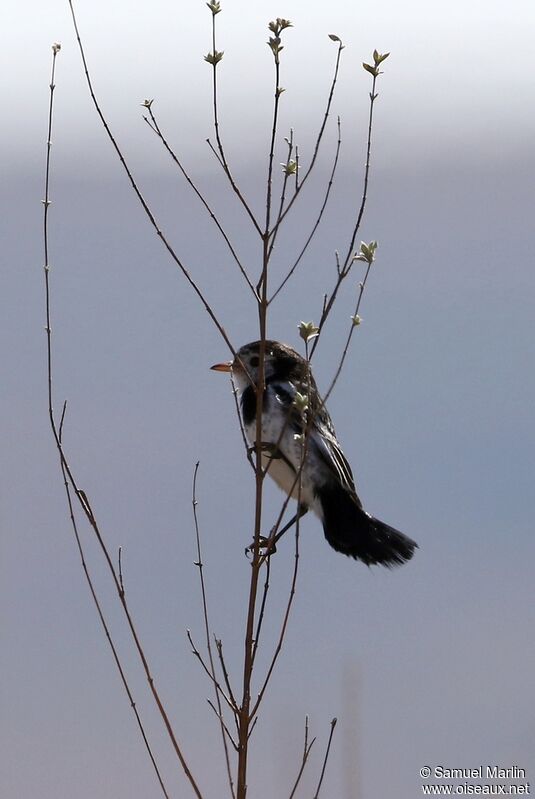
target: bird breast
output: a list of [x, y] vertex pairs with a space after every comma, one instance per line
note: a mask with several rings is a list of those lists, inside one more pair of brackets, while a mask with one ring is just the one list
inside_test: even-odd
[[[310, 457], [306, 454], [304, 467], [301, 471], [301, 480], [296, 480], [303, 459], [303, 442], [289, 421], [288, 416], [293, 400], [287, 389], [292, 389], [295, 395], [295, 387], [290, 382], [281, 391], [275, 386], [268, 386], [266, 390], [262, 417], [261, 438], [264, 451], [262, 457], [262, 466], [267, 469], [267, 473], [284, 492], [310, 507], [314, 505], [314, 496]], [[245, 423], [245, 431], [249, 443], [254, 446], [256, 439], [256, 416]]]

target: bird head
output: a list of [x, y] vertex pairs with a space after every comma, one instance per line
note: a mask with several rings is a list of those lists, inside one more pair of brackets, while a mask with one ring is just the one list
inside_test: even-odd
[[[265, 344], [264, 365], [264, 380], [268, 381], [274, 378], [281, 380], [295, 379], [299, 381], [303, 380], [306, 373], [306, 362], [297, 352], [287, 345], [271, 340], [266, 340]], [[216, 364], [211, 369], [224, 372], [231, 372], [239, 388], [243, 390], [249, 383], [258, 384], [261, 350], [260, 340], [243, 345], [237, 352], [235, 357], [232, 361]]]

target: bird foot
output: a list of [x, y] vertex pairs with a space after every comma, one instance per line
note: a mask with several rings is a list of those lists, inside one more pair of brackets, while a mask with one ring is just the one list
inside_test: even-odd
[[[280, 448], [276, 444], [269, 442], [261, 442], [260, 447], [261, 451], [270, 455], [272, 459], [279, 459], [283, 457]], [[248, 456], [252, 456], [256, 451], [256, 446], [255, 445], [248, 447], [247, 452]]]
[[[259, 543], [258, 541], [259, 550], [264, 550], [261, 554], [265, 557], [269, 557], [277, 551], [276, 542], [275, 537], [271, 536], [259, 536]], [[246, 548], [245, 553], [247, 557], [254, 552], [255, 546], [254, 542]]]

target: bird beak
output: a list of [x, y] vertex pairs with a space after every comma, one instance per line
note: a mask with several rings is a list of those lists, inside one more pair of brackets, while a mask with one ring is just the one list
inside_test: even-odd
[[213, 370], [223, 372], [229, 372], [232, 370], [233, 362], [226, 362], [222, 363], [219, 363], [214, 365], [210, 367], [212, 371]]

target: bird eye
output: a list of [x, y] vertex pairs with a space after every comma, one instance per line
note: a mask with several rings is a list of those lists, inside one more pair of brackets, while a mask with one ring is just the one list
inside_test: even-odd
[[252, 356], [250, 360], [250, 364], [252, 368], [258, 367], [259, 363], [259, 357], [257, 356]]

